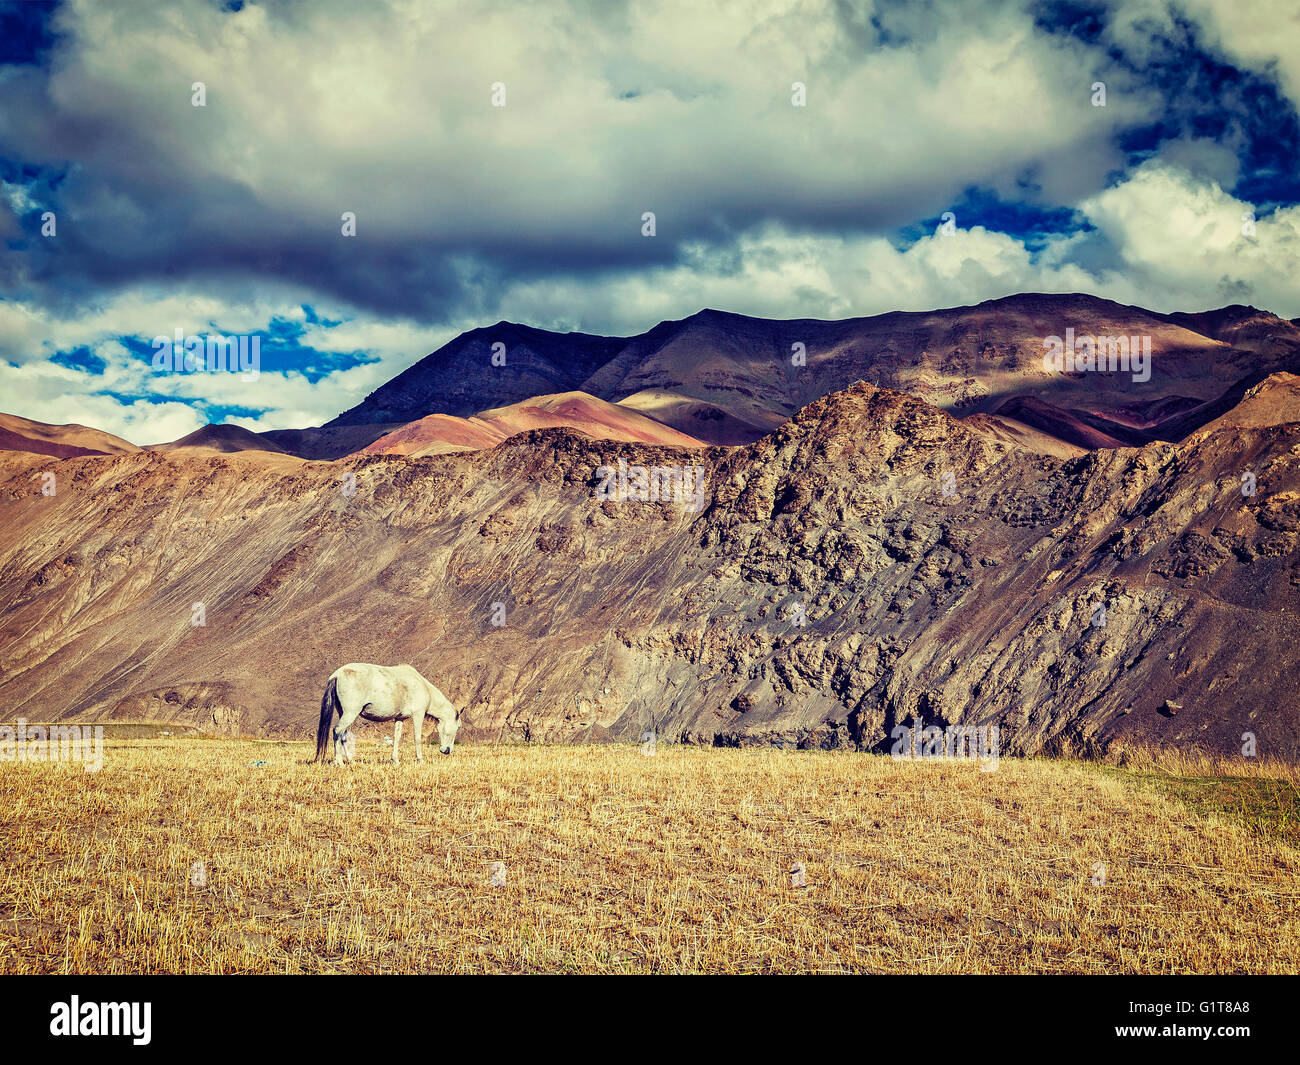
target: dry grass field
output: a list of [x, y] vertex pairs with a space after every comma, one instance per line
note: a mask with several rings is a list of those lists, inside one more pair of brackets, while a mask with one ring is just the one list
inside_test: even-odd
[[[1074, 762], [1003, 760], [993, 773], [969, 763], [906, 763], [863, 755], [661, 747], [650, 757], [634, 747], [464, 746], [449, 757], [393, 767], [380, 743], [362, 743], [351, 768], [312, 767], [308, 744], [171, 738], [109, 740], [102, 772], [86, 773], [79, 765], [0, 762], [0, 972], [733, 972], [1171, 973], [1300, 971], [1300, 851], [1296, 849], [1294, 772], [1264, 768], [1233, 780], [1212, 766], [1154, 764], [1121, 770]], [[806, 887], [791, 884], [794, 862], [804, 863]]]

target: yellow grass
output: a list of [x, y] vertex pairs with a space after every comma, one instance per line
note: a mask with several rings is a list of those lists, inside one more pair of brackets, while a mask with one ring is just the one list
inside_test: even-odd
[[[661, 747], [649, 758], [636, 747], [465, 746], [449, 757], [393, 768], [380, 744], [363, 743], [350, 769], [312, 767], [306, 744], [177, 739], [108, 741], [103, 771], [88, 775], [78, 765], [0, 762], [0, 972], [767, 972], [1300, 972], [1300, 852], [1226, 815], [1200, 813], [1115, 771], [1068, 762], [1003, 760], [993, 773], [967, 763], [899, 763], [886, 757]], [[789, 869], [804, 862], [807, 887], [792, 887]], [[493, 862], [504, 863], [505, 885], [492, 885]], [[195, 862], [203, 863], [203, 886], [190, 883]]]

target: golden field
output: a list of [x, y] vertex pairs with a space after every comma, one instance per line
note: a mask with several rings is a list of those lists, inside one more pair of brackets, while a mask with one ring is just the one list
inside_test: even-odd
[[[170, 738], [108, 740], [98, 774], [74, 764], [0, 762], [0, 973], [590, 972], [906, 972], [959, 973], [1300, 972], [1300, 872], [1293, 770], [1177, 763], [1117, 769], [1079, 762], [1004, 759], [993, 773], [969, 763], [901, 762], [879, 756], [664, 746], [648, 757], [636, 746], [462, 746], [452, 755], [391, 766], [387, 746], [363, 741], [350, 768], [313, 766], [307, 743]], [[803, 862], [807, 887], [793, 887], [790, 869]]]

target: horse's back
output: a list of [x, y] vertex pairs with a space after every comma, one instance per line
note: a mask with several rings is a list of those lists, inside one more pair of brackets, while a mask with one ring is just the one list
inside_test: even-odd
[[338, 668], [329, 679], [339, 682], [344, 680], [353, 681], [365, 681], [373, 678], [396, 677], [400, 675], [404, 675], [406, 671], [415, 672], [409, 665], [389, 666], [372, 663], [352, 662]]
[[422, 712], [428, 708], [428, 682], [410, 665], [384, 666], [371, 663], [350, 663], [337, 669], [330, 679], [335, 681], [339, 697], [345, 706], [354, 706], [358, 711], [367, 708], [366, 717], [388, 718], [399, 716], [408, 716], [413, 712]]

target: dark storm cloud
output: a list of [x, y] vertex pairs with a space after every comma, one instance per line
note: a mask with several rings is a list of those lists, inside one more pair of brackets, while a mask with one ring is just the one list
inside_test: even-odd
[[[1086, 142], [1094, 187], [1114, 161], [1102, 149], [1121, 122], [1146, 114], [1133, 100], [1102, 111], [1087, 106], [1088, 71], [1059, 86], [1058, 66], [1083, 54], [1072, 44], [1032, 38], [1027, 17], [1001, 4], [983, 9], [984, 39], [969, 5], [943, 5], [943, 17], [911, 6], [800, 8], [759, 23], [715, 20], [683, 48], [670, 13], [630, 4], [593, 21], [521, 17], [510, 7], [472, 17], [453, 5], [421, 22], [384, 8], [286, 3], [237, 9], [193, 1], [167, 5], [168, 18], [147, 18], [149, 5], [66, 3], [39, 32], [52, 51], [0, 83], [0, 150], [7, 159], [68, 176], [57, 189], [31, 183], [33, 207], [18, 221], [27, 238], [0, 263], [5, 288], [39, 301], [155, 282], [263, 278], [297, 286], [372, 310], [441, 320], [490, 296], [506, 280], [636, 270], [674, 262], [689, 243], [720, 245], [762, 223], [833, 233], [887, 232], [940, 212], [975, 183], [1012, 190], [1021, 172], [1060, 169], [1052, 158]], [[58, 244], [36, 238], [44, 208], [61, 219]], [[357, 238], [340, 237], [341, 213], [357, 212]], [[190, 84], [205, 82], [207, 107], [191, 107]], [[640, 235], [645, 211], [657, 215], [657, 239]], [[507, 106], [491, 107], [490, 85], [506, 84]], [[807, 84], [807, 108], [790, 103], [795, 81]], [[1007, 103], [1032, 95], [1031, 113], [1010, 114]]]

